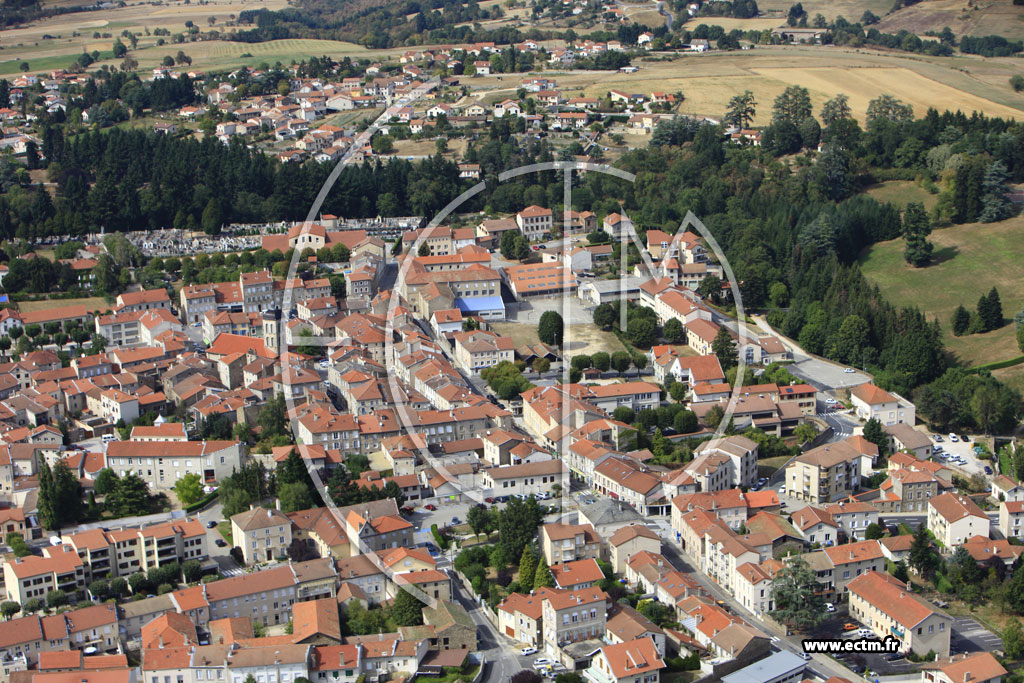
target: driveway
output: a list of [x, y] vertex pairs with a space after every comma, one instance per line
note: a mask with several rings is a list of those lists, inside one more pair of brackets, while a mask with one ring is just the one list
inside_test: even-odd
[[956, 653], [986, 652], [1003, 651], [1003, 643], [1001, 638], [989, 630], [973, 618], [963, 617], [954, 618], [951, 640], [951, 652]]

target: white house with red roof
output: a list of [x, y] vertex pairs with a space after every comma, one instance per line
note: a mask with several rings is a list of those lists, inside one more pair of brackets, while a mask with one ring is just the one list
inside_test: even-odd
[[654, 642], [650, 637], [642, 637], [635, 640], [609, 645], [602, 647], [593, 660], [590, 667], [585, 672], [585, 678], [593, 683], [658, 683], [661, 670], [666, 666], [658, 652]]
[[851, 398], [856, 416], [862, 420], [876, 419], [884, 426], [899, 424], [907, 424], [913, 426], [915, 422], [916, 410], [914, 405], [897, 394], [886, 391], [869, 382], [858, 386], [851, 390]]

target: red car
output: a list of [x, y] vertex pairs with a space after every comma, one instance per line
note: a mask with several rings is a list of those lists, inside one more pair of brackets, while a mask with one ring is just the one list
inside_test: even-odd
[[489, 498], [485, 498], [485, 502], [489, 504], [493, 504], [495, 502], [493, 497], [487, 497]]
[[432, 504], [428, 504], [424, 506], [426, 510], [432, 511], [436, 511], [437, 507]]

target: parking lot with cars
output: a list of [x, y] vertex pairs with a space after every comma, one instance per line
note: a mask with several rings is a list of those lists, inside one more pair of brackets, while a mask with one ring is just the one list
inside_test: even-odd
[[993, 473], [990, 462], [979, 459], [980, 447], [965, 434], [932, 434], [933, 448], [933, 458], [960, 470], [969, 475], [977, 474], [992, 475]]

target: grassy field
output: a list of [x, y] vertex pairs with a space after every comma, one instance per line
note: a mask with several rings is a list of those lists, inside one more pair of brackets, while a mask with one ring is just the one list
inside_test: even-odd
[[[805, 0], [801, 3], [805, 11], [813, 18], [818, 12], [830, 20], [838, 16], [843, 16], [851, 22], [858, 21], [866, 9], [881, 17], [892, 8], [893, 3], [888, 0]], [[790, 0], [763, 0], [757, 4], [759, 9], [762, 13], [776, 13], [784, 17], [791, 6], [795, 3]]]
[[83, 304], [91, 311], [96, 310], [104, 311], [112, 307], [103, 297], [85, 297], [85, 298], [33, 301], [26, 301], [18, 303], [18, 308], [23, 312], [29, 312], [50, 309], [60, 307]]
[[[877, 284], [889, 301], [899, 305], [916, 305], [931, 317], [937, 317], [943, 327], [945, 343], [957, 360], [969, 366], [1012, 358], [1020, 354], [1015, 341], [1015, 331], [1012, 323], [989, 333], [956, 337], [948, 330], [951, 314], [959, 303], [973, 311], [979, 298], [995, 285], [999, 290], [1005, 319], [1010, 319], [1024, 304], [1024, 243], [1019, 236], [1024, 227], [1024, 216], [994, 224], [969, 224], [934, 231], [930, 239], [935, 245], [936, 263], [926, 268], [916, 269], [906, 265], [902, 258], [903, 239], [873, 245], [862, 255], [861, 266], [868, 279]], [[997, 374], [1019, 387], [1024, 380], [1024, 365], [999, 370]]]
[[929, 0], [929, 2], [906, 7], [885, 17], [878, 25], [879, 30], [892, 33], [904, 30], [923, 35], [926, 31], [940, 31], [947, 26], [959, 36], [966, 35], [980, 36], [987, 35], [1000, 35], [1012, 40], [1024, 39], [1024, 7], [1006, 1], [973, 3], [968, 0]]
[[[776, 46], [740, 52], [693, 54], [668, 62], [635, 62], [640, 71], [631, 74], [577, 71], [544, 73], [554, 76], [565, 96], [602, 96], [612, 88], [647, 94], [654, 91], [683, 92], [685, 99], [679, 107], [679, 113], [721, 117], [731, 96], [748, 89], [754, 92], [758, 104], [755, 125], [769, 123], [772, 102], [789, 84], [808, 87], [816, 112], [826, 100], [840, 93], [847, 94], [855, 115], [863, 122], [869, 101], [882, 94], [893, 94], [913, 105], [917, 114], [922, 116], [930, 105], [968, 112], [977, 110], [993, 116], [1021, 118], [1024, 100], [1009, 87], [1008, 80], [1020, 66], [1013, 59], [976, 59], [971, 57], [925, 58], [917, 55], [807, 46]], [[508, 97], [515, 89], [495, 76], [470, 79], [467, 83], [478, 95], [489, 89], [483, 100], [489, 103]]]
[[937, 195], [933, 195], [916, 183], [911, 181], [887, 181], [867, 187], [866, 193], [880, 202], [889, 202], [902, 208], [911, 202], [922, 203], [928, 211], [937, 203]]
[[138, 47], [130, 52], [143, 72], [159, 65], [164, 56], [182, 50], [192, 58], [192, 68], [209, 70], [280, 61], [285, 64], [314, 55], [373, 57], [388, 51], [370, 51], [352, 43], [297, 39], [248, 44], [229, 41], [207, 41], [173, 44], [157, 45], [158, 37], [151, 35], [154, 28], [164, 28], [174, 33], [186, 31], [185, 22], [192, 21], [204, 31], [212, 29], [226, 34], [238, 30], [234, 18], [246, 9], [280, 9], [287, 6], [286, 0], [262, 0], [257, 2], [222, 0], [201, 3], [165, 5], [161, 2], [131, 3], [124, 7], [64, 15], [4, 31], [4, 39], [0, 45], [0, 75], [18, 75], [21, 62], [29, 62], [30, 72], [37, 73], [70, 66], [80, 52], [98, 50], [103, 53], [96, 67], [106, 63], [117, 65], [121, 61], [111, 59], [110, 52], [113, 40], [127, 29], [139, 36]]

